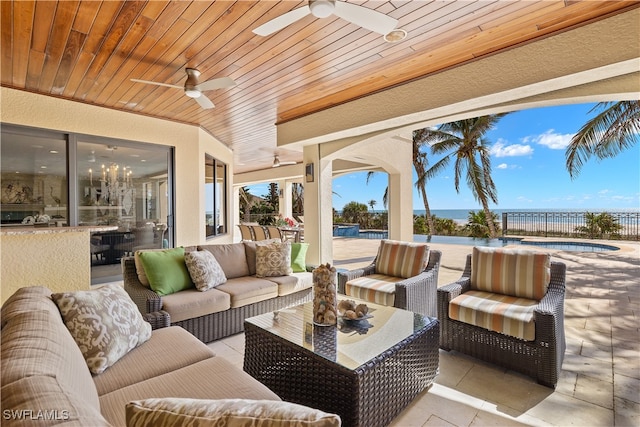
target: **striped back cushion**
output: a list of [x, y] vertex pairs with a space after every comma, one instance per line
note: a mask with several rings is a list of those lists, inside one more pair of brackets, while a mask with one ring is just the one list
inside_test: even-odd
[[381, 240], [381, 242], [376, 260], [376, 273], [385, 275], [405, 278], [409, 278], [417, 275], [424, 270], [427, 262], [429, 253], [428, 246], [424, 244], [389, 240]]
[[478, 290], [531, 299], [538, 301], [545, 295], [550, 281], [550, 254], [524, 250], [501, 249], [482, 247], [474, 247], [472, 254], [471, 279], [471, 288]]

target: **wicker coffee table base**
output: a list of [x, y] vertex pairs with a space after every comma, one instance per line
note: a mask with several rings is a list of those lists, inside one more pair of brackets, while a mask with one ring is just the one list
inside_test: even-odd
[[294, 344], [250, 323], [245, 323], [245, 347], [244, 370], [274, 391], [283, 400], [305, 405], [340, 415], [344, 426], [386, 426], [420, 393], [431, 385], [438, 372], [439, 358], [439, 322], [435, 319], [430, 319], [424, 328], [389, 349], [374, 359], [354, 370], [345, 368], [300, 346]]

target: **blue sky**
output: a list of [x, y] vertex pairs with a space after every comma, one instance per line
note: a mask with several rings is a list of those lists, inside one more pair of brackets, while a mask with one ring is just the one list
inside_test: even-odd
[[[510, 113], [500, 121], [495, 129], [486, 134], [491, 144], [492, 175], [498, 191], [498, 204], [490, 207], [500, 209], [526, 209], [530, 208], [563, 209], [619, 209], [640, 208], [640, 143], [613, 158], [600, 161], [592, 159], [584, 165], [577, 178], [571, 179], [565, 167], [565, 149], [574, 133], [594, 114], [589, 112], [595, 104], [580, 104], [526, 110]], [[376, 200], [375, 210], [383, 209], [382, 196], [387, 184], [387, 174], [376, 173], [366, 185], [366, 172], [360, 172], [333, 179], [333, 208], [340, 210], [348, 202], [355, 201], [367, 204], [372, 199]], [[464, 180], [461, 181], [460, 193], [456, 193], [454, 186], [453, 161], [447, 169], [427, 183], [427, 192], [431, 209], [479, 209], [480, 205], [475, 201]], [[414, 188], [413, 209], [425, 209], [422, 200]], [[252, 193], [258, 195], [266, 194], [266, 186], [252, 186]], [[432, 165], [438, 158], [431, 158]]]

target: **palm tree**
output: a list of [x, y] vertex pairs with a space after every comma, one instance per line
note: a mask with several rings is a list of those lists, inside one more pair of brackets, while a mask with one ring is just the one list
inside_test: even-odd
[[[430, 210], [426, 190], [426, 172], [428, 164], [427, 153], [422, 150], [422, 146], [426, 145], [426, 141], [423, 141], [423, 134], [429, 129], [421, 129], [413, 132], [412, 162], [417, 174], [418, 178], [415, 184], [421, 194], [425, 209], [425, 217], [427, 221], [428, 229], [428, 234], [431, 235], [435, 233], [435, 227]], [[388, 186], [385, 190], [383, 197], [383, 203], [386, 209], [388, 198]], [[367, 173], [367, 184], [375, 172], [371, 171]]]
[[[428, 234], [432, 235], [436, 233], [435, 223], [431, 213], [426, 190], [426, 182], [430, 176], [427, 175], [428, 167], [428, 158], [426, 152], [422, 149], [429, 145], [431, 128], [425, 128], [413, 132], [413, 146], [412, 153], [413, 157], [412, 162], [417, 175], [416, 187], [420, 192], [425, 209], [425, 216], [428, 228]], [[437, 166], [438, 171], [447, 165]], [[435, 174], [436, 170], [432, 172]]]
[[[386, 186], [383, 195], [382, 200], [384, 208], [386, 209], [388, 205], [388, 186]], [[372, 177], [376, 172], [377, 171], [368, 171], [366, 177], [366, 184], [368, 185], [369, 182]]]
[[[483, 136], [496, 125], [498, 121], [508, 113], [502, 113], [466, 119], [443, 124], [436, 129], [424, 129], [424, 133], [421, 138], [424, 144], [431, 144], [432, 154], [445, 154], [445, 156], [433, 165], [425, 174], [425, 178], [430, 178], [443, 169], [454, 158], [455, 188], [458, 193], [462, 175], [466, 173], [466, 181], [474, 197], [482, 206], [486, 218], [493, 218], [489, 206], [489, 200], [497, 204], [497, 190], [491, 176], [491, 166], [489, 150], [489, 141]], [[488, 221], [489, 235], [492, 238], [496, 236], [496, 228], [493, 221]]]
[[[483, 210], [478, 211], [469, 211], [468, 216], [468, 221], [465, 227], [469, 232], [469, 236], [477, 238], [484, 238], [491, 237], [489, 229], [490, 229], [492, 224], [495, 230], [498, 226], [498, 215], [492, 212], [491, 212], [489, 218]], [[492, 220], [489, 221], [488, 218]]]
[[292, 183], [292, 209], [293, 213], [297, 213], [299, 215], [304, 215], [304, 186], [300, 183]]
[[372, 211], [373, 211], [375, 206], [377, 203], [378, 202], [374, 199], [371, 199], [368, 203], [368, 204]]
[[244, 186], [239, 189], [240, 214], [241, 213], [245, 222], [250, 221], [251, 208], [255, 203], [255, 196], [251, 195], [248, 187]]
[[575, 134], [566, 150], [566, 166], [571, 178], [575, 178], [579, 173], [584, 163], [593, 155], [600, 160], [614, 157], [624, 150], [631, 147], [638, 142], [640, 131], [640, 100], [631, 100], [633, 101], [602, 102], [595, 105], [590, 111], [603, 110], [590, 120]]

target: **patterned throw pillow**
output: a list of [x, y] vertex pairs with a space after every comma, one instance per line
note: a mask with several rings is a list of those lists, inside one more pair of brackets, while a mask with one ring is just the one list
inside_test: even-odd
[[376, 273], [390, 276], [406, 278], [414, 277], [423, 271], [429, 258], [429, 253], [428, 246], [424, 244], [389, 240], [385, 239], [381, 241], [376, 261]]
[[291, 262], [291, 244], [288, 240], [287, 242], [275, 242], [268, 245], [261, 245], [256, 247], [256, 277], [272, 277], [289, 275], [292, 273]]
[[227, 279], [221, 267], [211, 252], [204, 250], [199, 251], [194, 251], [185, 253], [185, 263], [192, 280], [199, 291], [206, 291], [226, 282]]
[[151, 336], [151, 325], [144, 321], [137, 307], [123, 288], [117, 285], [108, 285], [94, 290], [59, 293], [54, 293], [51, 297], [60, 310], [63, 320], [80, 349], [91, 372], [95, 374], [99, 374], [112, 365], [134, 348], [148, 340]]
[[471, 288], [478, 290], [531, 299], [539, 301], [544, 297], [550, 282], [550, 254], [531, 250], [478, 247], [474, 247], [472, 251], [471, 278]]
[[224, 426], [259, 426], [266, 427], [270, 426], [287, 427], [338, 427], [342, 424], [339, 416], [297, 404], [279, 401], [236, 399], [227, 399], [209, 400], [182, 398], [150, 398], [148, 399], [129, 402], [126, 406], [126, 427], [157, 426], [193, 426], [197, 425]]

